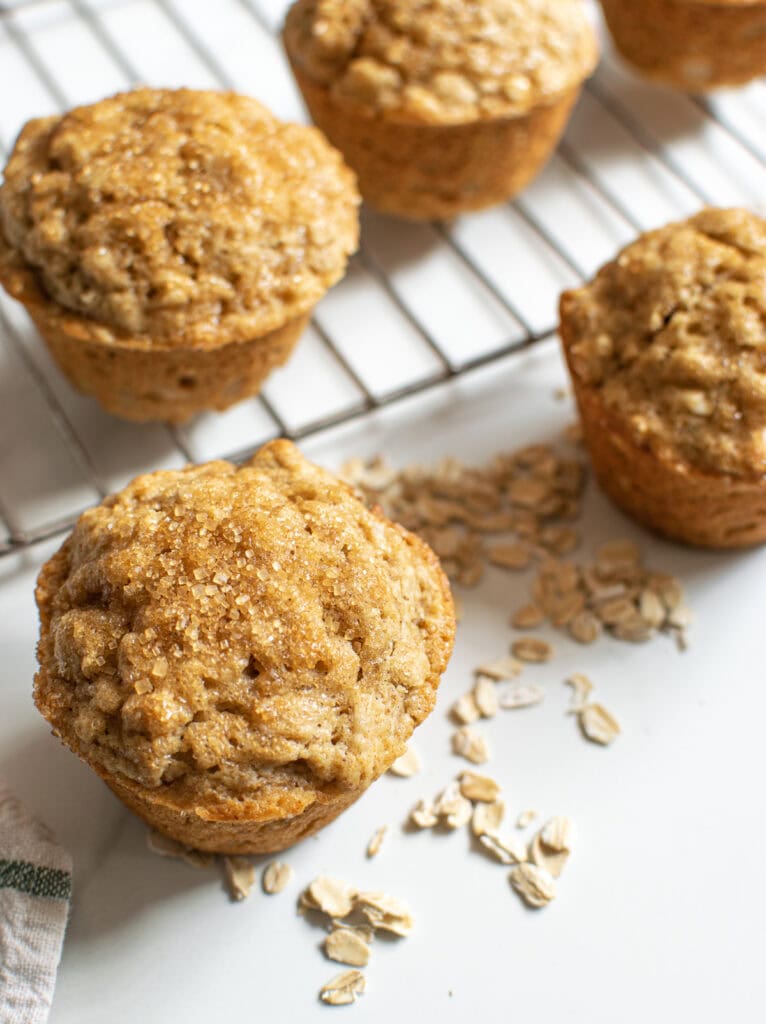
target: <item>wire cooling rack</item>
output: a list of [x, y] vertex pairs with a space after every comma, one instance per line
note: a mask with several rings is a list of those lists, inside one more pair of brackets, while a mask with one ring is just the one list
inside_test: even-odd
[[[243, 458], [277, 434], [298, 440], [366, 415], [413, 394], [436, 388], [549, 336], [555, 328], [558, 292], [585, 278], [638, 232], [690, 214], [704, 204], [761, 206], [766, 192], [766, 86], [762, 82], [703, 101], [645, 85], [621, 68], [608, 49], [600, 68], [588, 85], [556, 155], [539, 179], [515, 202], [447, 224], [408, 225], [363, 211], [363, 243], [344, 281], [323, 300], [293, 359], [270, 378], [262, 394], [222, 414], [202, 415], [185, 427], [137, 426], [117, 421], [72, 389], [55, 368], [19, 305], [0, 296], [0, 555], [16, 551], [68, 528], [79, 512], [142, 471], [213, 458]], [[278, 32], [287, 3], [280, 0], [31, 0], [0, 4], [0, 155], [4, 160], [23, 122], [139, 84], [235, 89], [257, 96], [283, 118], [304, 119], [303, 109], [280, 50]]]

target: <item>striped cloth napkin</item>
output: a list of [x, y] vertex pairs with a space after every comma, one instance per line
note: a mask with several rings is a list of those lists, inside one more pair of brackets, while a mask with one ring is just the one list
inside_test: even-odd
[[0, 779], [0, 1023], [5, 1024], [43, 1024], [48, 1018], [71, 898], [72, 866], [71, 856], [55, 843], [49, 830], [30, 815]]

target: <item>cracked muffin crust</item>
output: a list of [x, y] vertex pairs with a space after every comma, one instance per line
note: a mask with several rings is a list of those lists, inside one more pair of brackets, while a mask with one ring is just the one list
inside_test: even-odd
[[42, 619], [35, 701], [62, 740], [91, 765], [134, 810], [168, 834], [195, 847], [226, 852], [278, 850], [334, 818], [401, 754], [414, 728], [431, 712], [455, 634], [450, 589], [431, 550], [414, 536], [365, 506], [349, 487], [305, 460], [291, 443], [279, 440], [266, 446], [242, 468], [223, 462], [145, 475], [81, 517], [71, 537], [42, 570], [36, 593]]
[[[717, 546], [751, 543], [766, 537], [766, 221], [746, 211], [708, 209], [687, 220], [648, 233], [626, 248], [586, 286], [561, 296], [561, 334], [595, 468], [603, 486], [623, 507], [671, 535]], [[693, 487], [698, 489], [691, 505], [682, 495]]]
[[633, 0], [600, 0], [605, 16], [616, 45], [623, 57], [643, 74], [662, 83], [690, 92], [704, 92], [721, 87], [741, 85], [766, 73], [766, 4], [761, 0], [643, 0], [639, 5]]
[[298, 0], [288, 12], [283, 39], [297, 80], [314, 120], [340, 149], [358, 173], [363, 196], [384, 210], [415, 218], [447, 216], [497, 202], [517, 192], [539, 169], [557, 140], [580, 87], [597, 63], [597, 42], [580, 0], [560, 0], [554, 5], [538, 0], [417, 0], [416, 4], [399, 0]]
[[285, 26], [286, 47], [307, 76], [328, 89], [335, 99], [363, 110], [368, 115], [409, 123], [461, 124], [484, 118], [516, 117], [528, 113], [532, 107], [553, 102], [579, 85], [593, 69], [597, 58], [596, 41], [579, 0], [559, 0], [555, 5], [543, 0], [491, 0], [480, 3], [451, 0], [301, 0], [290, 9]]
[[[10, 293], [27, 304], [45, 335], [64, 335], [83, 351], [90, 345], [117, 352], [150, 352], [173, 359], [182, 351], [193, 365], [193, 355], [261, 340], [267, 350], [271, 334], [303, 320], [326, 290], [341, 277], [358, 236], [357, 197], [352, 173], [316, 129], [281, 123], [256, 101], [236, 94], [183, 90], [137, 89], [55, 117], [31, 120], [22, 131], [7, 165], [0, 194], [0, 279]], [[106, 388], [86, 379], [86, 388], [107, 399]], [[193, 402], [187, 386], [179, 401]], [[221, 389], [226, 401], [235, 386]]]

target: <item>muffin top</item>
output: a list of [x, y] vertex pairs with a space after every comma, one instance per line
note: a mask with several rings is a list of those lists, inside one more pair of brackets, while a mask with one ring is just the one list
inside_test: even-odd
[[329, 90], [334, 99], [355, 107], [359, 112], [401, 122], [432, 124], [459, 124], [476, 120], [520, 116], [538, 105], [551, 103], [582, 82], [592, 71], [597, 61], [597, 43], [581, 0], [415, 0], [298, 0], [288, 12], [284, 33], [287, 50], [298, 69]]
[[145, 475], [82, 516], [69, 539], [42, 571], [37, 593], [42, 622], [35, 696], [38, 707], [68, 745], [99, 769], [156, 790], [161, 787], [180, 803], [201, 802], [211, 813], [244, 800], [296, 809], [313, 801], [318, 790], [333, 793], [368, 784], [400, 756], [413, 729], [430, 713], [455, 634], [450, 589], [434, 555], [423, 542], [366, 507], [350, 487], [305, 460], [290, 442], [276, 440], [239, 468], [225, 461]]
[[232, 93], [138, 89], [53, 117], [29, 121], [21, 132], [7, 166], [0, 194], [0, 272], [12, 293], [24, 290], [23, 274], [30, 273], [46, 297], [85, 321], [87, 335], [107, 341], [126, 340], [161, 346], [215, 347], [230, 341], [250, 340], [307, 311], [343, 273], [348, 255], [358, 243], [358, 198], [352, 173], [316, 129], [281, 123], [255, 100]]
[[562, 331], [574, 376], [586, 385], [597, 390], [605, 403], [626, 425], [634, 441], [668, 459], [705, 471], [747, 477], [766, 475], [766, 221], [743, 209], [707, 209], [686, 221], [646, 233], [600, 270], [594, 281], [583, 288], [563, 294], [561, 306]]

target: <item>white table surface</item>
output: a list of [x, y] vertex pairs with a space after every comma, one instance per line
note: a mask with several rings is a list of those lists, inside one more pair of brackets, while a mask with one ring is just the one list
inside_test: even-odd
[[[268, 897], [257, 888], [244, 904], [230, 903], [216, 869], [204, 873], [147, 852], [144, 827], [50, 733], [30, 702], [37, 626], [32, 591], [43, 549], [0, 562], [0, 677], [4, 710], [0, 722], [0, 770], [22, 798], [50, 824], [75, 858], [74, 904], [50, 1024], [325, 1020], [335, 1012], [368, 1024], [424, 1018], [461, 1022], [468, 1018], [633, 1024], [675, 1020], [702, 1023], [763, 1020], [766, 900], [763, 883], [766, 690], [762, 665], [765, 551], [729, 555], [691, 551], [658, 541], [630, 524], [590, 484], [582, 524], [585, 555], [603, 540], [623, 535], [638, 539], [650, 565], [680, 575], [696, 615], [689, 650], [682, 655], [668, 637], [637, 647], [606, 639], [586, 649], [547, 629], [558, 651], [550, 665], [528, 667], [526, 679], [544, 684], [547, 699], [535, 709], [502, 712], [484, 726], [495, 751], [487, 770], [503, 784], [511, 818], [525, 807], [571, 815], [579, 829], [577, 845], [552, 906], [537, 912], [525, 909], [508, 885], [508, 870], [472, 850], [468, 834], [406, 834], [401, 827], [412, 804], [442, 787], [467, 764], [449, 751], [448, 706], [470, 683], [470, 669], [482, 659], [508, 650], [508, 612], [523, 601], [530, 575], [492, 571], [477, 591], [460, 593], [466, 609], [436, 711], [415, 736], [425, 771], [409, 781], [385, 776], [330, 828], [285, 854], [296, 875], [286, 892]], [[395, 462], [454, 454], [479, 462], [500, 448], [556, 439], [573, 415], [570, 406], [553, 398], [564, 374], [553, 342], [489, 370], [305, 449], [316, 460], [333, 467], [346, 455], [386, 450]], [[321, 954], [322, 930], [295, 913], [298, 891], [320, 872], [407, 898], [417, 919], [414, 934], [404, 941], [375, 941], [366, 994], [352, 1009], [321, 1006], [316, 991], [338, 968]], [[562, 680], [575, 669], [592, 675], [598, 698], [619, 717], [625, 732], [609, 750], [586, 743], [565, 711], [571, 695]], [[393, 832], [376, 860], [365, 859], [365, 845], [375, 828], [386, 822]]]
[[[400, 827], [416, 800], [434, 795], [467, 764], [450, 754], [448, 707], [470, 684], [471, 667], [509, 647], [508, 613], [524, 600], [530, 576], [492, 570], [477, 591], [462, 594], [466, 612], [435, 713], [415, 736], [426, 767], [414, 780], [384, 777], [333, 826], [286, 854], [296, 879], [283, 894], [232, 904], [216, 871], [200, 872], [147, 852], [144, 827], [50, 733], [30, 702], [37, 626], [32, 590], [39, 565], [58, 542], [0, 560], [0, 771], [73, 853], [75, 865], [74, 903], [50, 1024], [207, 1024], [211, 1021], [312, 1022], [340, 1016], [369, 1024], [424, 1018], [613, 1024], [759, 1022], [766, 1016], [764, 854], [766, 834], [764, 807], [766, 692], [763, 652], [765, 551], [726, 555], [691, 551], [657, 541], [626, 521], [590, 485], [585, 505], [583, 558], [602, 540], [625, 535], [639, 539], [649, 565], [680, 575], [698, 617], [683, 655], [667, 637], [636, 647], [608, 640], [584, 649], [550, 631], [558, 657], [525, 673], [548, 691], [542, 706], [500, 715], [484, 726], [495, 751], [487, 770], [503, 784], [510, 818], [526, 807], [573, 817], [579, 837], [554, 904], [539, 913], [525, 909], [508, 885], [508, 870], [473, 850], [468, 834], [405, 834]], [[693, 213], [703, 200], [764, 210], [766, 86], [763, 82], [713, 98], [708, 113], [692, 99], [643, 85], [607, 56], [573, 116], [562, 151], [518, 203], [458, 221], [451, 235], [498, 293], [493, 297], [431, 226], [406, 227], [366, 214], [365, 244], [406, 306], [458, 365], [524, 334], [502, 300], [508, 300], [536, 333], [554, 324], [556, 293], [606, 260], [636, 232]], [[81, 0], [51, 0], [30, 6], [0, 26], [0, 150], [8, 150], [23, 120], [128, 87], [127, 62], [143, 82], [220, 87], [220, 68], [236, 88], [261, 97], [282, 117], [301, 117], [299, 100], [274, 37], [286, 0]], [[250, 445], [274, 428], [261, 405], [249, 401], [220, 416], [202, 416], [178, 433], [120, 424], [74, 393], [54, 369], [18, 305], [0, 297], [0, 442], [0, 544], [9, 530], [32, 530], [73, 513], [145, 468], [181, 465], [185, 451], [200, 460]], [[303, 447], [330, 468], [347, 455], [385, 451], [397, 463], [455, 453], [478, 463], [501, 449], [558, 437], [573, 411], [553, 396], [565, 377], [555, 345], [550, 343]], [[298, 891], [320, 872], [407, 898], [417, 921], [407, 941], [376, 941], [363, 999], [352, 1008], [326, 1008], [317, 1001], [318, 987], [340, 968], [321, 955], [322, 930], [295, 913]], [[365, 269], [357, 265], [319, 307], [318, 321], [375, 395], [430, 376], [440, 365], [418, 332]], [[291, 363], [271, 378], [265, 391], [288, 425], [297, 427], [347, 407], [359, 393], [310, 329]], [[573, 670], [591, 674], [598, 698], [621, 719], [625, 733], [606, 751], [584, 741], [566, 710], [571, 696], [562, 681]], [[377, 860], [363, 854], [372, 831], [386, 822], [393, 831]]]

